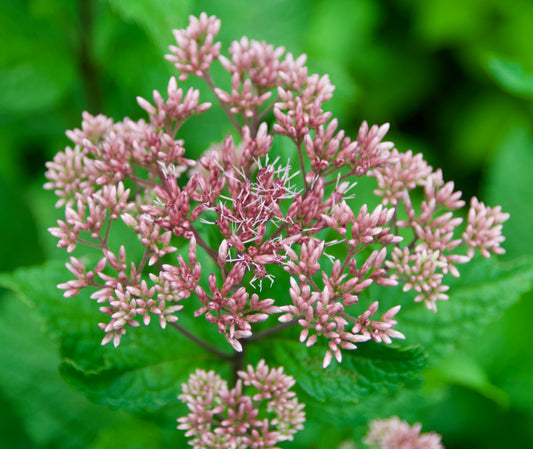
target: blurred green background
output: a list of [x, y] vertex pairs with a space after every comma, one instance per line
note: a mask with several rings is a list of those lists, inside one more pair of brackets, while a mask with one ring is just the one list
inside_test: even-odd
[[[533, 253], [533, 190], [531, 186], [533, 160], [533, 3], [529, 0], [382, 0], [274, 0], [266, 1], [224, 0], [0, 0], [0, 201], [1, 219], [0, 272], [66, 257], [46, 231], [57, 219], [52, 193], [42, 191], [44, 164], [68, 144], [64, 131], [80, 125], [82, 111], [137, 119], [144, 115], [135, 102], [137, 94], [150, 99], [152, 89], [164, 90], [174, 67], [162, 57], [173, 40], [171, 29], [186, 26], [189, 14], [213, 13], [223, 21], [220, 36], [224, 48], [243, 35], [284, 47], [295, 55], [307, 53], [310, 71], [329, 75], [337, 90], [328, 105], [349, 135], [355, 136], [362, 119], [374, 123], [391, 122], [389, 137], [402, 150], [422, 151], [433, 166], [443, 168], [446, 180], [453, 179], [466, 198], [475, 194], [491, 205], [501, 204], [512, 217], [505, 226], [507, 260]], [[92, 404], [62, 381], [57, 368], [59, 357], [56, 346], [42, 335], [40, 317], [8, 291], [0, 290], [0, 440], [5, 448], [112, 448], [176, 447], [176, 430], [162, 430], [148, 417], [135, 417]], [[427, 372], [428, 394], [436, 398], [430, 406], [404, 416], [423, 421], [424, 429], [441, 432], [446, 448], [470, 448], [533, 447], [533, 295], [529, 293], [496, 322]], [[221, 128], [203, 126], [199, 120], [184, 128], [185, 137], [195, 153], [223, 137]]]

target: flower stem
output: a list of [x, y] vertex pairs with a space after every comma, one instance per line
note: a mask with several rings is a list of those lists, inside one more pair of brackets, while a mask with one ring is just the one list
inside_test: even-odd
[[142, 259], [140, 263], [137, 271], [139, 275], [141, 274], [149, 257], [151, 252], [149, 248], [150, 247], [146, 247], [145, 252]]
[[213, 92], [218, 101], [228, 118], [238, 131], [240, 134], [242, 127], [238, 122], [233, 114], [231, 113], [226, 104], [221, 101], [218, 97], [215, 92], [215, 86], [211, 76], [209, 72], [206, 72], [202, 78], [209, 86]]
[[297, 148], [299, 157], [300, 167], [302, 174], [304, 182], [305, 187], [305, 191], [307, 192], [309, 187], [306, 180], [306, 172], [303, 155], [302, 148], [302, 144], [301, 139], [297, 139], [299, 140], [294, 140], [294, 142]]
[[89, 246], [99, 249], [103, 249], [103, 245], [99, 245], [95, 243], [82, 239], [78, 238], [76, 241], [76, 243], [80, 243]]
[[191, 229], [196, 239], [197, 244], [204, 249], [213, 260], [214, 260], [216, 264], [218, 260], [218, 253], [205, 242], [199, 233], [195, 228], [191, 226]]
[[223, 359], [232, 361], [234, 359], [234, 355], [228, 354], [220, 350], [193, 334], [189, 331], [177, 323], [173, 322], [171, 325], [181, 333], [192, 341], [210, 352]]
[[291, 327], [298, 323], [302, 316], [298, 316], [290, 321], [277, 325], [273, 327], [254, 334], [247, 338], [243, 340], [247, 342], [256, 341], [262, 339], [271, 335], [278, 332]]

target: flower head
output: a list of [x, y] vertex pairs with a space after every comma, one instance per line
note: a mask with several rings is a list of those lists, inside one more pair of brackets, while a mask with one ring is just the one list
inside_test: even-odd
[[411, 426], [406, 422], [395, 416], [390, 418], [382, 420], [376, 420], [370, 423], [370, 428], [363, 442], [373, 449], [445, 449], [441, 443], [441, 436], [434, 432], [426, 433], [421, 433], [421, 424], [417, 423]]
[[[460, 265], [469, 262], [477, 249], [484, 257], [502, 253], [502, 227], [508, 215], [473, 198], [465, 229], [457, 212], [465, 203], [452, 181], [445, 182], [442, 171], [429, 166], [420, 154], [399, 151], [385, 138], [390, 125], [362, 123], [355, 137], [349, 137], [325, 106], [335, 92], [328, 75], [309, 72], [305, 55], [295, 56], [281, 48], [244, 37], [231, 43], [226, 57], [216, 39], [221, 20], [203, 13], [190, 19], [187, 28], [173, 31], [176, 41], [167, 57], [180, 73], [170, 78], [165, 94], [154, 91], [151, 101], [138, 97], [138, 104], [147, 114], [147, 120], [116, 120], [83, 112], [81, 128], [66, 132], [73, 144], [48, 162], [45, 188], [55, 191], [65, 215], [49, 231], [71, 255], [67, 268], [73, 277], [58, 286], [68, 298], [87, 288], [105, 316], [99, 325], [104, 334], [102, 342], [118, 345], [128, 329], [156, 321], [164, 328], [185, 313], [202, 318], [219, 331], [234, 350], [241, 351], [257, 329], [257, 322], [266, 327], [272, 314], [286, 325], [300, 325], [300, 340], [304, 345], [324, 344], [324, 367], [367, 340], [388, 344], [394, 339], [409, 338], [395, 329], [401, 319], [400, 300], [378, 319], [380, 289], [401, 285], [403, 292], [415, 291], [414, 300], [436, 312], [438, 301], [448, 299], [447, 275], [460, 276]], [[230, 134], [222, 125], [224, 137], [196, 159], [190, 157], [190, 143], [180, 138], [182, 126], [194, 116], [205, 121], [204, 112], [218, 105], [234, 128]], [[370, 176], [375, 182], [376, 205], [370, 206], [359, 200], [358, 179]], [[177, 82], [190, 76], [199, 78], [216, 100], [215, 106], [201, 100], [205, 92], [192, 87], [184, 91]], [[227, 430], [207, 435], [211, 444], [237, 444], [236, 436]], [[271, 441], [279, 438], [257, 417], [257, 426], [249, 430]], [[243, 398], [240, 412], [255, 421], [248, 399]], [[82, 258], [84, 245], [100, 253], [97, 260]], [[225, 80], [213, 79], [211, 65], [220, 63]], [[284, 295], [267, 291], [285, 279]], [[142, 254], [130, 247], [129, 233], [137, 238]], [[286, 157], [292, 146], [294, 158]]]
[[305, 419], [304, 406], [298, 402], [294, 392], [289, 389], [296, 383], [293, 378], [283, 373], [283, 368], [270, 369], [262, 359], [255, 368], [249, 364], [246, 371], [238, 371], [239, 379], [233, 389], [229, 389], [227, 383], [212, 371], [196, 370], [182, 386], [182, 393], [178, 398], [186, 404], [190, 411], [188, 415], [178, 419], [178, 429], [186, 431], [186, 437], [192, 437], [189, 444], [196, 448], [214, 447], [227, 448], [274, 448], [279, 441], [292, 440], [295, 433], [302, 429]]

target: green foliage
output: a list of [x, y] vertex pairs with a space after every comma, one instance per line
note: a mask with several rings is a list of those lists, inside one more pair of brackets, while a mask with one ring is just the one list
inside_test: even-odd
[[72, 389], [60, 375], [58, 369], [61, 359], [56, 346], [48, 337], [42, 318], [36, 310], [11, 294], [0, 296], [0, 355], [2, 359], [0, 366], [0, 392], [2, 441], [5, 447], [76, 449], [107, 449], [113, 447], [120, 441], [120, 448], [142, 449], [148, 446], [157, 449], [169, 448], [179, 446], [181, 435], [174, 431], [172, 423], [163, 430], [156, 423], [135, 418], [121, 411], [113, 411], [106, 407], [89, 402], [83, 394]]
[[3, 231], [11, 237], [0, 245], [0, 270], [6, 270], [14, 265], [27, 265], [42, 262], [44, 255], [40, 245], [35, 244], [38, 232], [36, 225], [32, 220], [31, 213], [25, 200], [22, 196], [20, 190], [14, 189], [8, 189], [8, 184], [0, 178], [0, 209], [4, 211], [9, 211], [10, 219], [3, 226]]
[[[392, 404], [402, 389], [406, 390], [419, 381], [419, 375], [426, 364], [426, 356], [420, 348], [413, 347], [402, 349], [381, 346], [371, 343], [359, 344], [357, 350], [344, 352], [342, 364], [334, 364], [326, 369], [322, 369], [322, 360], [326, 348], [313, 346], [309, 348], [295, 340], [282, 340], [274, 339], [266, 342], [260, 348], [270, 347], [269, 355], [272, 359], [272, 364], [283, 366], [297, 381], [298, 396], [306, 405], [308, 427], [332, 425], [345, 431], [372, 418], [380, 416], [385, 403]], [[301, 438], [305, 441], [306, 435]]]
[[124, 20], [140, 25], [148, 34], [160, 51], [166, 52], [171, 39], [170, 30], [186, 26], [191, 7], [191, 0], [154, 0], [148, 3], [143, 0], [108, 0], [113, 10], [116, 10]]
[[272, 339], [268, 341], [271, 356], [277, 365], [284, 366], [287, 372], [297, 379], [299, 388], [303, 390], [310, 399], [321, 403], [330, 402], [341, 404], [356, 404], [364, 401], [367, 396], [374, 394], [384, 394], [397, 389], [407, 383], [425, 367], [426, 357], [420, 348], [412, 348], [400, 349], [380, 346], [372, 343], [360, 344], [358, 349], [350, 352], [344, 351], [342, 364], [334, 364], [331, 368], [323, 369], [322, 364], [325, 348], [318, 346], [307, 348], [297, 341]]
[[526, 121], [517, 121], [510, 128], [500, 143], [493, 161], [488, 170], [485, 187], [488, 202], [495, 204], [503, 204], [504, 210], [510, 213], [510, 218], [505, 227], [507, 258], [513, 258], [525, 253], [533, 254], [533, 232], [531, 232], [531, 224], [533, 220], [533, 191], [530, 180], [533, 163], [533, 138], [530, 130], [526, 130]]
[[128, 333], [118, 348], [99, 346], [103, 335], [97, 325], [104, 317], [98, 310], [97, 304], [85, 295], [71, 299], [64, 299], [56, 286], [65, 277], [65, 268], [56, 261], [41, 268], [20, 269], [12, 275], [0, 277], [0, 285], [13, 289], [24, 300], [35, 307], [44, 320], [49, 336], [60, 345], [62, 358], [61, 373], [68, 381], [94, 401], [140, 413], [158, 410], [168, 405], [178, 405], [176, 397], [180, 390], [180, 386], [196, 368], [215, 369], [224, 374], [224, 363], [211, 354], [200, 349], [172, 328], [162, 331], [157, 324]]
[[[46, 337], [42, 330], [42, 321], [37, 313], [12, 295], [6, 295], [0, 299], [0, 350], [2, 361], [0, 365], [0, 382], [2, 395], [15, 405], [11, 413], [2, 414], [2, 421], [9, 420], [13, 423], [13, 416], [18, 416], [20, 420], [20, 427], [11, 447], [18, 447], [19, 440], [27, 439], [37, 447], [81, 448], [90, 442], [96, 429], [103, 426], [111, 415], [108, 410], [90, 403], [79, 393], [72, 390], [59, 375], [57, 368], [60, 360], [55, 347]], [[2, 433], [2, 440], [7, 443], [10, 439], [10, 432], [17, 431], [17, 426], [10, 425]], [[91, 422], [91, 426], [87, 427], [87, 422]]]
[[5, 1], [0, 4], [0, 45], [3, 49], [0, 56], [0, 112], [15, 114], [20, 114], [50, 108], [62, 100], [75, 81], [75, 61], [71, 56], [68, 45], [61, 37], [61, 30], [54, 26], [53, 20], [47, 20], [34, 15], [27, 17], [15, 1]]
[[422, 344], [430, 356], [434, 357], [447, 355], [459, 344], [470, 337], [479, 334], [486, 325], [500, 317], [503, 311], [518, 301], [523, 294], [531, 290], [533, 286], [533, 258], [526, 258], [506, 263], [498, 262], [492, 258], [487, 260], [478, 260], [464, 267], [460, 278], [456, 279], [451, 285], [449, 302], [438, 302], [438, 313], [431, 313], [421, 304], [405, 308], [398, 316], [400, 323], [398, 327], [407, 337], [408, 344]]
[[515, 95], [528, 99], [533, 99], [533, 73], [527, 73], [522, 65], [518, 61], [508, 60], [504, 58], [495, 56], [487, 58], [486, 64], [487, 70], [497, 83], [504, 89]]
[[[209, 15], [216, 15], [223, 23], [229, 23], [230, 25], [223, 25], [220, 31], [219, 37], [225, 49], [234, 40], [243, 35], [259, 41], [264, 40], [277, 46], [284, 46], [288, 51], [297, 52], [303, 52], [302, 43], [302, 24], [306, 23], [312, 10], [306, 0], [272, 0], [268, 2], [251, 2], [247, 0], [204, 0], [194, 2], [192, 13], [198, 16], [201, 12], [205, 12]], [[239, 33], [235, 34], [237, 22], [239, 26]], [[266, 21], [266, 16], [272, 19]]]
[[[223, 22], [220, 36], [225, 48], [240, 35], [284, 46], [294, 54], [307, 53], [312, 70], [329, 74], [338, 90], [328, 106], [349, 135], [354, 136], [361, 121], [392, 122], [390, 137], [403, 150], [422, 151], [433, 165], [443, 167], [446, 180], [454, 179], [466, 198], [475, 193], [488, 205], [500, 204], [512, 216], [504, 226], [508, 261], [533, 252], [533, 202], [529, 179], [533, 168], [532, 145], [533, 2], [516, 0], [512, 7], [497, 0], [427, 1], [422, 0], [374, 2], [282, 0], [259, 2], [220, 0], [87, 0], [90, 9], [88, 51], [92, 79], [81, 63], [84, 32], [81, 1], [43, 0], [4, 0], [0, 5], [0, 202], [3, 218], [0, 224], [0, 269], [6, 271], [56, 258], [66, 259], [45, 230], [55, 224], [51, 193], [42, 193], [44, 162], [68, 144], [63, 130], [79, 126], [82, 109], [119, 118], [144, 116], [134, 101], [137, 94], [149, 98], [153, 87], [163, 91], [173, 68], [162, 57], [173, 40], [171, 29], [186, 25], [188, 14], [217, 14]], [[533, 446], [531, 397], [533, 364], [530, 324], [533, 308], [531, 259], [505, 263], [483, 262], [467, 270], [452, 286], [450, 302], [440, 304], [436, 316], [421, 306], [405, 306], [398, 316], [400, 330], [406, 334], [408, 349], [383, 348], [400, 359], [385, 366], [377, 347], [363, 345], [327, 372], [331, 383], [320, 382], [322, 349], [317, 351], [314, 368], [298, 372], [310, 422], [297, 448], [338, 447], [339, 441], [361, 437], [366, 419], [397, 414], [444, 433], [445, 446], [495, 449], [509, 443], [486, 429], [505, 428], [518, 448]], [[2, 362], [0, 366], [0, 400], [3, 442], [6, 447], [107, 449], [111, 447], [140, 448], [186, 447], [181, 433], [173, 429], [180, 383], [200, 364], [207, 369], [218, 365], [207, 354], [194, 348], [175, 329], [157, 330], [157, 325], [130, 330], [118, 349], [99, 346], [102, 335], [96, 324], [104, 318], [96, 303], [83, 296], [64, 300], [55, 286], [69, 276], [62, 264], [48, 263], [41, 268], [26, 269], [0, 277], [1, 284], [16, 291], [24, 303], [0, 291]], [[225, 131], [221, 116], [212, 114], [207, 125], [191, 120], [182, 131], [188, 154], [197, 156]], [[270, 339], [253, 354], [254, 358], [269, 357], [295, 375], [311, 352], [294, 340], [273, 346]], [[425, 360], [418, 343], [429, 356], [430, 369], [423, 371], [426, 389], [416, 392], [408, 388]], [[145, 414], [149, 421], [87, 402], [84, 398]], [[356, 199], [365, 201], [373, 189], [361, 181]], [[70, 389], [56, 370], [60, 363], [63, 376], [85, 395]], [[201, 363], [191, 363], [193, 351], [203, 358]], [[378, 298], [395, 303], [395, 289], [390, 289], [391, 298]], [[343, 405], [326, 401], [331, 394]], [[218, 342], [209, 332], [203, 338]], [[272, 292], [284, 295], [277, 284]], [[146, 397], [138, 394], [149, 386]], [[344, 374], [352, 382], [339, 381]]]
[[428, 384], [446, 385], [458, 385], [479, 393], [502, 407], [507, 407], [509, 400], [506, 393], [491, 382], [484, 367], [474, 358], [465, 352], [458, 350], [443, 359], [438, 361], [426, 374]]

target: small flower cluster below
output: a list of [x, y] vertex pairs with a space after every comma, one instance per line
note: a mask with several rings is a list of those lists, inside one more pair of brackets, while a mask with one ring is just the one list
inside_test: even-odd
[[406, 422], [395, 416], [390, 418], [382, 420], [376, 420], [370, 423], [369, 431], [363, 442], [373, 449], [445, 449], [441, 442], [441, 436], [435, 432], [421, 433], [421, 424], [417, 423], [411, 426]]
[[190, 411], [188, 415], [178, 419], [178, 429], [185, 430], [187, 437], [193, 437], [188, 443], [196, 449], [212, 448], [229, 449], [241, 449], [254, 448], [275, 449], [278, 442], [292, 440], [295, 433], [302, 429], [305, 420], [304, 405], [298, 402], [294, 392], [289, 389], [296, 383], [291, 376], [283, 374], [283, 368], [270, 369], [262, 359], [255, 368], [249, 365], [246, 371], [238, 371], [239, 379], [233, 389], [228, 389], [227, 382], [213, 371], [196, 370], [182, 386], [182, 393], [178, 398], [186, 404]]

